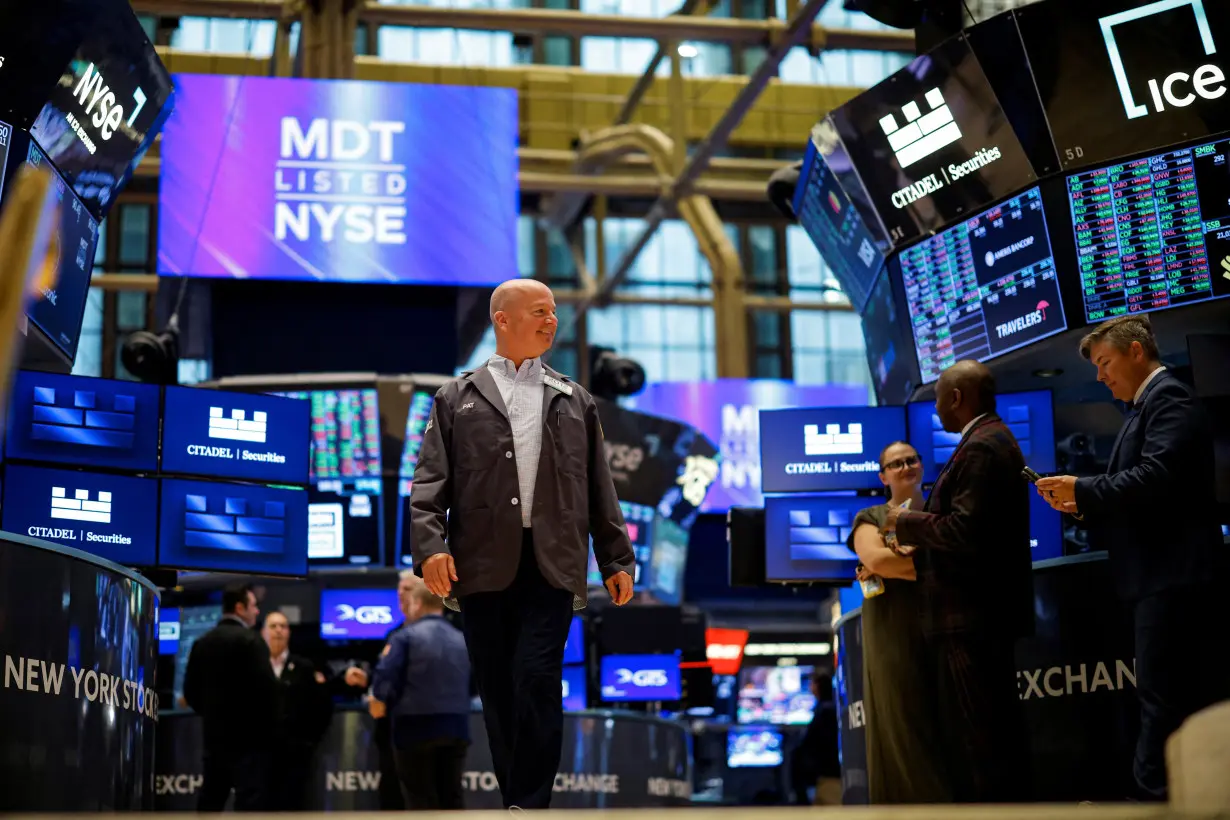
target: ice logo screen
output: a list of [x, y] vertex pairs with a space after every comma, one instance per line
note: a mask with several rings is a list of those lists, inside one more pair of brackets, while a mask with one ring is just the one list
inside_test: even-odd
[[1135, 99], [1114, 31], [1116, 26], [1189, 6], [1195, 18], [1205, 57], [1217, 55], [1217, 49], [1207, 17], [1203, 0], [1159, 0], [1141, 7], [1100, 18], [1099, 24], [1127, 117], [1133, 119], [1165, 111], [1168, 105], [1178, 108], [1185, 108], [1195, 103], [1198, 97], [1208, 100], [1219, 99], [1227, 93], [1226, 76], [1221, 67], [1212, 63], [1197, 67], [1193, 73], [1175, 72], [1161, 80], [1152, 77], [1147, 81], [1154, 112]]
[[832, 424], [826, 425], [824, 434], [819, 432], [819, 424], [804, 425], [805, 454], [809, 456], [842, 455], [860, 455], [863, 451], [862, 424], [851, 423], [846, 433], [841, 433], [841, 424]]
[[903, 169], [939, 151], [945, 147], [961, 139], [962, 134], [940, 90], [935, 87], [924, 94], [930, 109], [925, 115], [916, 100], [907, 104], [901, 109], [907, 124], [899, 127], [893, 114], [887, 114], [879, 122], [900, 165]]
[[328, 639], [382, 639], [403, 620], [395, 589], [327, 589], [321, 591], [321, 637]]
[[67, 494], [65, 487], [53, 487], [51, 493], [51, 504], [50, 517], [60, 519], [107, 524], [111, 523], [112, 493], [101, 491], [97, 493], [97, 499], [91, 502], [89, 490], [75, 490], [71, 498]]
[[233, 410], [227, 418], [222, 407], [211, 407], [209, 411], [208, 435], [210, 438], [254, 443], [265, 443], [267, 432], [267, 412], [254, 411], [252, 420], [245, 420], [245, 410]]

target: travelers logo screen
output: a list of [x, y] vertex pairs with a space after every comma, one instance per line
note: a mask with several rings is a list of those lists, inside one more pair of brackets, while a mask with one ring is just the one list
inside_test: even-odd
[[404, 619], [399, 607], [397, 591], [393, 589], [322, 589], [320, 602], [321, 620], [321, 637], [327, 639], [384, 639], [389, 632], [402, 623]]
[[308, 481], [310, 445], [310, 401], [260, 394], [233, 393], [193, 388], [166, 387], [163, 433], [163, 471], [259, 481], [304, 484]]
[[4, 530], [61, 544], [128, 566], [154, 566], [156, 553], [158, 484], [152, 479], [41, 468], [11, 464], [7, 467], [3, 497], [2, 524]]
[[7, 454], [9, 458], [113, 468], [141, 472], [157, 470], [160, 390], [156, 385], [26, 371], [19, 371], [14, 380], [7, 438]]
[[[177, 75], [177, 105], [168, 121], [162, 145], [158, 272], [164, 275], [351, 281], [453, 285], [492, 285], [517, 275], [516, 230], [518, 212], [517, 97], [513, 89], [252, 77]], [[224, 162], [228, 172], [219, 176], [214, 169]], [[484, 241], [472, 241], [479, 230]]]
[[881, 486], [878, 476], [880, 451], [889, 444], [905, 438], [905, 413], [902, 407], [764, 410], [760, 412], [760, 434], [763, 489], [765, 493], [819, 492], [835, 490], [875, 489]]

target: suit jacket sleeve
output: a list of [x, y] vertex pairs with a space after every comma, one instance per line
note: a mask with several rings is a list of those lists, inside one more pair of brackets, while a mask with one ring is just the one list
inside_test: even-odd
[[437, 392], [415, 470], [411, 491], [412, 556], [416, 572], [421, 576], [423, 563], [433, 555], [450, 552], [446, 542], [447, 518], [452, 496], [451, 443], [452, 410], [445, 395], [447, 386]]
[[604, 581], [620, 572], [625, 572], [633, 577], [635, 568], [635, 556], [625, 528], [625, 523], [607, 461], [602, 430], [596, 404], [590, 397], [586, 403], [585, 415], [589, 445], [588, 459], [589, 529], [592, 536], [595, 556]]
[[1184, 453], [1189, 452], [1205, 427], [1200, 423], [1196, 401], [1177, 385], [1161, 384], [1154, 389], [1149, 407], [1142, 422], [1145, 426], [1141, 453], [1138, 463], [1117, 473], [1077, 479], [1075, 490], [1077, 506], [1083, 516], [1102, 517], [1131, 506], [1147, 504], [1172, 493], [1172, 488], [1180, 485], [1184, 478], [1181, 467]]
[[992, 497], [991, 482], [980, 481], [980, 477], [995, 469], [995, 449], [984, 442], [972, 440], [966, 443], [945, 478], [945, 484], [952, 488], [948, 513], [935, 513], [907, 510], [900, 513], [896, 526], [899, 543], [922, 549], [952, 552], [971, 552], [977, 548], [975, 516], [993, 513], [997, 501]]
[[403, 633], [399, 633], [389, 642], [387, 653], [381, 658], [373, 676], [372, 695], [375, 699], [391, 707], [396, 704], [400, 697], [405, 679], [406, 667], [408, 660], [408, 641]]

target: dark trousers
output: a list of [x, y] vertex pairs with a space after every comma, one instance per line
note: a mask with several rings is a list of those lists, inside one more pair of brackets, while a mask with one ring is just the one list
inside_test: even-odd
[[407, 808], [412, 811], [464, 810], [462, 779], [468, 744], [462, 740], [442, 739], [415, 743], [394, 750], [400, 786]]
[[268, 810], [276, 812], [288, 811], [292, 812], [307, 811], [309, 788], [312, 782], [314, 749], [311, 745], [298, 743], [284, 743], [278, 745], [272, 755], [269, 768]]
[[1165, 762], [1165, 745], [1168, 738], [1191, 715], [1214, 703], [1230, 697], [1230, 646], [1221, 624], [1220, 591], [1210, 588], [1193, 588], [1160, 593], [1143, 599], [1134, 606], [1134, 623], [1136, 687], [1140, 708], [1140, 730], [1133, 763], [1133, 774], [1139, 791], [1137, 799], [1167, 800], [1167, 778]]
[[245, 749], [206, 747], [203, 758], [203, 782], [198, 804], [198, 812], [223, 812], [232, 789], [235, 793], [234, 812], [262, 812], [268, 810], [268, 796], [269, 752], [265, 749]]
[[1011, 637], [976, 633], [931, 635], [927, 639], [934, 668], [945, 767], [956, 803], [1008, 803], [1029, 801], [1031, 776], [1027, 734], [1018, 696], [1015, 672], [1014, 641]]
[[469, 594], [460, 600], [473, 673], [482, 702], [493, 766], [505, 807], [548, 809], [561, 755], [563, 716], [561, 688], [563, 652], [572, 616], [572, 593], [550, 586], [540, 573], [534, 554], [530, 532], [526, 529], [518, 572], [512, 585], [503, 591]]
[[391, 721], [388, 717], [374, 720], [373, 739], [376, 747], [380, 777], [378, 789], [378, 800], [381, 811], [405, 811], [406, 805], [400, 785], [395, 753], [391, 738]]

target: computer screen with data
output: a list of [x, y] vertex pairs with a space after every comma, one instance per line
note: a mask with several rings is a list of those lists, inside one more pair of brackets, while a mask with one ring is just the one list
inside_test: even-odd
[[[654, 547], [655, 509], [647, 505], [619, 501], [623, 513], [626, 527], [633, 549], [636, 561], [634, 573], [634, 586], [638, 589], [644, 588], [648, 581], [651, 569], [652, 552]], [[603, 586], [603, 580], [596, 556], [592, 550], [592, 536], [590, 540], [591, 546], [587, 582], [589, 586]]]
[[412, 531], [409, 505], [414, 475], [434, 400], [433, 393], [426, 391], [415, 391], [412, 395], [407, 419], [400, 462], [398, 469], [398, 501], [396, 527], [396, 545], [398, 562], [404, 566], [412, 566]]

